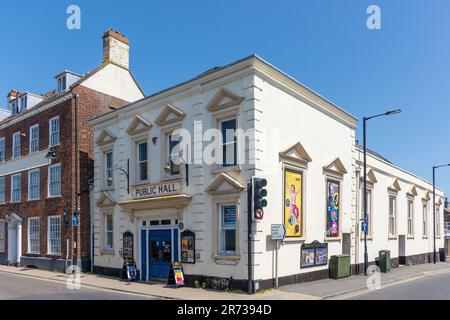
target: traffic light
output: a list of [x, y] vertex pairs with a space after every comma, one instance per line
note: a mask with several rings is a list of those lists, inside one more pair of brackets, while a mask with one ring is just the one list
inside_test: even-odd
[[253, 178], [253, 202], [254, 218], [259, 220], [263, 218], [264, 213], [264, 209], [267, 205], [267, 201], [265, 198], [267, 195], [267, 190], [263, 188], [267, 186], [267, 180], [263, 178]]

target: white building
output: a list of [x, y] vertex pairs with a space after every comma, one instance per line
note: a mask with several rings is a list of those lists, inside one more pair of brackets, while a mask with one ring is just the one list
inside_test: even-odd
[[[170, 262], [181, 259], [188, 284], [192, 284], [194, 279], [208, 282], [211, 287], [247, 287], [247, 183], [253, 176], [267, 178], [268, 203], [263, 219], [253, 221], [252, 263], [254, 279], [262, 287], [271, 287], [277, 269], [280, 285], [328, 277], [328, 258], [333, 255], [349, 254], [354, 272], [363, 270], [355, 267], [363, 263], [363, 242], [359, 231], [360, 150], [354, 137], [357, 119], [258, 57], [251, 56], [221, 68], [215, 68], [193, 79], [93, 119], [95, 143], [94, 234], [94, 263], [96, 271], [119, 275], [125, 258], [134, 258], [142, 281], [167, 278]], [[432, 246], [430, 202], [431, 184], [372, 154], [368, 157], [369, 179], [373, 199], [370, 212], [369, 262], [374, 263], [381, 249], [390, 249], [394, 264], [428, 261]], [[173, 151], [172, 132], [181, 128], [186, 129], [196, 142], [203, 136], [203, 143], [193, 143], [184, 155], [189, 164], [177, 166], [167, 162]], [[278, 247], [278, 268], [275, 262], [275, 242], [270, 238], [272, 224], [284, 224], [288, 232]], [[393, 234], [388, 234], [390, 196], [396, 199]], [[237, 139], [224, 133], [213, 142], [211, 128], [235, 130]], [[412, 234], [407, 234], [407, 218], [408, 198], [413, 202]], [[212, 165], [205, 160], [212, 147], [217, 147], [219, 161]], [[426, 233], [422, 232], [422, 204], [426, 204]], [[442, 203], [443, 192], [438, 189], [437, 197]], [[437, 248], [443, 247], [443, 238], [438, 238]], [[444, 219], [440, 204], [439, 224]], [[127, 173], [129, 173], [129, 192], [127, 192]], [[183, 137], [182, 144], [189, 140]]]

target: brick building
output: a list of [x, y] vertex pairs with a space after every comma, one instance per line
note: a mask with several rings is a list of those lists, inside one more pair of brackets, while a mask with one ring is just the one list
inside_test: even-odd
[[66, 70], [55, 76], [55, 89], [41, 95], [11, 90], [7, 96], [8, 108], [1, 110], [7, 117], [0, 121], [0, 263], [35, 267], [55, 270], [64, 270], [74, 254], [74, 235], [71, 219], [74, 211], [79, 211], [79, 225], [77, 237], [77, 257], [85, 269], [90, 268], [91, 255], [90, 182], [93, 175], [93, 136], [88, 120], [95, 116], [144, 97], [143, 93], [129, 70], [129, 40], [117, 32], [109, 30], [103, 34], [103, 61], [95, 70], [82, 75]]

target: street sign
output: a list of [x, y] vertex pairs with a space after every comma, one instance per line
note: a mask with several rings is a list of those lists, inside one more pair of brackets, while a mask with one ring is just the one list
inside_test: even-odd
[[72, 225], [73, 227], [77, 227], [79, 226], [79, 222], [78, 215], [73, 215], [72, 220]]
[[285, 228], [283, 224], [272, 224], [271, 227], [271, 236], [272, 240], [284, 240], [286, 231], [285, 232]]
[[361, 232], [364, 233], [368, 233], [368, 223], [366, 221], [362, 221], [361, 224]]

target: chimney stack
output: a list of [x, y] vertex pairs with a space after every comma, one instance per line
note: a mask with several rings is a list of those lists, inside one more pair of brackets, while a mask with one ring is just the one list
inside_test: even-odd
[[130, 47], [129, 40], [122, 34], [116, 31], [110, 29], [103, 34], [103, 63], [111, 62], [119, 65], [129, 70], [129, 51]]

